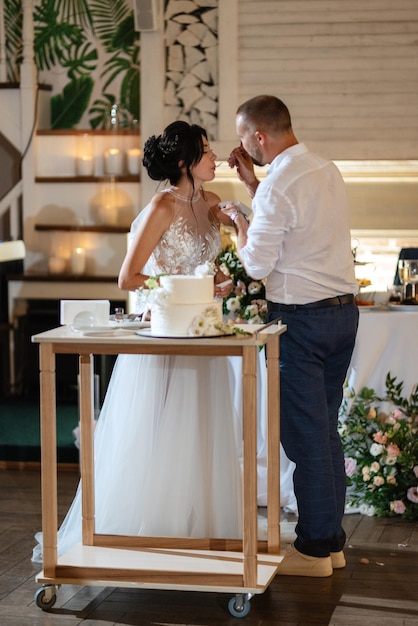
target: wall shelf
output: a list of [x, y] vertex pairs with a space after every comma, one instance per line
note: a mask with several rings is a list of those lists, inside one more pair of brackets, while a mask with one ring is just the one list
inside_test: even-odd
[[[100, 176], [35, 176], [35, 183], [66, 183], [64, 184], [102, 182], [107, 181], [110, 177], [109, 175], [104, 175]], [[121, 176], [113, 176], [115, 182], [121, 182], [136, 183], [140, 182], [140, 176], [124, 175]]]
[[137, 136], [139, 139], [139, 130], [129, 129], [118, 129], [117, 131], [110, 129], [111, 130], [103, 129], [37, 129], [37, 136], [78, 136], [82, 135], [101, 136]]
[[73, 225], [67, 224], [35, 224], [35, 230], [47, 232], [55, 231], [68, 232], [82, 232], [116, 234], [125, 234], [129, 232], [130, 228], [129, 226], [98, 225], [85, 225], [77, 224]]

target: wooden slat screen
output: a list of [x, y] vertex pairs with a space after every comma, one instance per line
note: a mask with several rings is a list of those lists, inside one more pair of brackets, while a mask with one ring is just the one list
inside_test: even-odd
[[239, 103], [259, 93], [271, 93], [282, 98], [291, 110], [295, 130], [299, 140], [308, 143], [310, 147], [333, 159], [415, 159], [418, 154], [418, 0], [413, 0], [337, 0], [280, 0], [272, 1], [238, 0], [238, 89]]

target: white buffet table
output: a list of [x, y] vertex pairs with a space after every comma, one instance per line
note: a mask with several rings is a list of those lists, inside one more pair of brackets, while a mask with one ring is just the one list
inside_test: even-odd
[[359, 307], [360, 313], [359, 326], [355, 348], [348, 373], [348, 383], [357, 393], [365, 386], [373, 389], [379, 394], [384, 394], [386, 376], [389, 371], [392, 376], [396, 376], [398, 382], [404, 381], [404, 395], [408, 396], [414, 384], [418, 383], [418, 305], [414, 311], [396, 311], [387, 308], [373, 309]]

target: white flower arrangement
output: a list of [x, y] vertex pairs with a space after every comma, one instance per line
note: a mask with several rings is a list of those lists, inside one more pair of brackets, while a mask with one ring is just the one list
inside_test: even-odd
[[265, 297], [265, 287], [263, 282], [254, 280], [247, 274], [234, 248], [226, 247], [218, 257], [218, 261], [220, 269], [224, 274], [232, 279], [235, 287], [229, 297], [224, 298], [223, 307], [223, 313], [237, 322], [253, 324], [265, 323], [267, 311], [267, 303]]

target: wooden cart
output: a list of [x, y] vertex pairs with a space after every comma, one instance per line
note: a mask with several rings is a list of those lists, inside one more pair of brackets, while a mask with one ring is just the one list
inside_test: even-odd
[[[43, 569], [35, 579], [43, 585], [35, 595], [36, 604], [44, 610], [50, 610], [55, 603], [57, 586], [63, 584], [201, 591], [236, 594], [229, 601], [229, 612], [236, 617], [244, 617], [250, 611], [250, 598], [265, 591], [276, 573], [280, 559], [279, 376], [279, 353], [280, 337], [286, 326], [271, 325], [260, 329], [249, 338], [237, 336], [216, 338], [160, 339], [116, 332], [108, 336], [83, 336], [64, 326], [34, 336], [33, 341], [39, 344], [40, 364], [40, 404], [41, 416]], [[240, 356], [242, 361], [243, 427], [243, 540], [204, 538], [179, 538], [107, 535], [95, 533], [93, 438], [94, 420], [92, 384], [93, 376], [93, 355], [119, 353], [185, 355]], [[58, 558], [57, 553], [57, 486], [55, 354], [79, 354], [81, 448], [80, 465], [82, 484], [82, 542]], [[268, 427], [268, 498], [267, 541], [257, 541], [257, 372], [258, 350], [267, 344]]]

